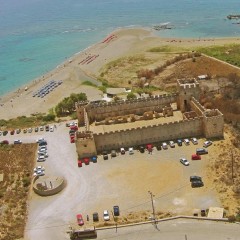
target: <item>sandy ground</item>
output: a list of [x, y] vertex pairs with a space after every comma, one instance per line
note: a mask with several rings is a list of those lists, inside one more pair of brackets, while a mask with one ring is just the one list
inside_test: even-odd
[[[98, 77], [100, 69], [107, 63], [111, 61], [127, 55], [131, 55], [136, 53], [140, 53], [152, 47], [168, 45], [173, 46], [178, 46], [189, 48], [199, 46], [221, 45], [223, 44], [240, 42], [239, 38], [205, 39], [171, 39], [161, 38], [154, 35], [154, 32], [146, 29], [121, 29], [115, 31], [98, 43], [73, 56], [55, 69], [43, 76], [41, 76], [30, 83], [0, 98], [0, 119], [7, 119], [16, 117], [20, 115], [28, 116], [34, 113], [39, 112], [44, 113], [56, 105], [59, 101], [73, 93], [85, 92], [90, 100], [98, 99], [101, 98], [101, 92], [96, 88], [82, 85], [82, 81], [90, 81], [97, 85], [100, 84], [96, 79]], [[35, 92], [51, 80], [62, 80], [63, 84], [52, 92], [43, 98], [32, 97], [33, 92]], [[25, 91], [25, 87], [27, 87], [28, 91]]]
[[[104, 209], [108, 209], [110, 214], [114, 205], [120, 205], [121, 216], [126, 216], [132, 212], [147, 211], [147, 218], [151, 213], [151, 203], [148, 191], [152, 191], [155, 196], [154, 201], [156, 211], [167, 212], [171, 212], [174, 214], [187, 214], [192, 215], [194, 208], [205, 209], [211, 206], [221, 206], [216, 192], [211, 182], [206, 175], [206, 168], [211, 154], [202, 156], [202, 161], [190, 161], [190, 166], [186, 167], [179, 163], [179, 157], [185, 157], [189, 159], [191, 154], [195, 151], [196, 145], [184, 146], [158, 151], [154, 149], [153, 154], [143, 153], [135, 151], [133, 155], [126, 154], [104, 160], [100, 155], [97, 163], [91, 163], [87, 166], [83, 165], [82, 169], [77, 167], [77, 157], [75, 144], [70, 144], [68, 133], [68, 128], [66, 128], [64, 123], [58, 124], [54, 132], [21, 133], [17, 136], [7, 136], [11, 144], [16, 137], [25, 142], [33, 142], [40, 137], [44, 137], [48, 142], [48, 152], [49, 156], [46, 162], [35, 165], [43, 165], [46, 170], [46, 175], [63, 176], [67, 182], [66, 188], [57, 195], [49, 197], [41, 197], [32, 192], [30, 195], [28, 221], [26, 228], [26, 239], [69, 239], [66, 234], [66, 230], [69, 225], [76, 225], [76, 213], [82, 213], [86, 224], [86, 215], [89, 214], [91, 223], [93, 212], [98, 211], [100, 220], [103, 221], [102, 214]], [[192, 189], [188, 177], [192, 175], [201, 175], [205, 184], [203, 188]], [[197, 146], [202, 146], [203, 140], [202, 138]], [[0, 140], [5, 137], [0, 136]]]

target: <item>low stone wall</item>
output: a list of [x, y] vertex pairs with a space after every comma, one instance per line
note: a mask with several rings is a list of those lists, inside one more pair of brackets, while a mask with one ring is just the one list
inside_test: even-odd
[[[45, 180], [43, 177], [43, 182], [44, 181], [49, 181], [49, 183], [54, 182], [54, 186], [53, 188], [49, 188], [45, 190], [38, 189], [36, 186], [38, 182], [39, 178], [41, 178], [42, 179], [41, 177], [37, 176], [33, 178], [33, 189], [35, 193], [41, 196], [49, 196], [54, 195], [58, 193], [63, 190], [65, 186], [65, 182], [64, 178], [57, 177], [57, 182], [56, 179], [50, 177]], [[55, 187], [56, 182], [57, 184]]]

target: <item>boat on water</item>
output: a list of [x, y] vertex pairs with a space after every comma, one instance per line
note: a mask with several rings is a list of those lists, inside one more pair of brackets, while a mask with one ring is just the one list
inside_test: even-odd
[[157, 31], [164, 29], [170, 29], [173, 27], [169, 25], [170, 23], [171, 22], [167, 22], [165, 23], [161, 23], [153, 26], [154, 31], [155, 30], [159, 30]]
[[232, 19], [240, 19], [240, 14], [231, 14], [226, 17], [231, 20]]

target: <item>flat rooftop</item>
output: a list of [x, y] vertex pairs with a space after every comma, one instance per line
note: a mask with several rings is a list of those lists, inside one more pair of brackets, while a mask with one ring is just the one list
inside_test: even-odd
[[183, 116], [181, 112], [182, 111], [174, 111], [173, 114], [173, 116], [167, 117], [162, 117], [150, 120], [143, 120], [132, 122], [127, 123], [123, 123], [108, 125], [101, 125], [95, 126], [95, 124], [91, 124], [90, 127], [90, 131], [91, 131], [98, 134], [101, 133], [106, 133], [112, 131], [114, 132], [115, 131], [121, 130], [134, 128], [148, 126], [159, 124], [167, 123], [177, 121], [183, 120]]

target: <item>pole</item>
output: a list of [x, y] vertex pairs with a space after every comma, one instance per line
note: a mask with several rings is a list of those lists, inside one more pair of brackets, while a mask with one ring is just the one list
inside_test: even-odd
[[234, 165], [233, 167], [234, 163], [233, 150], [231, 150], [231, 154], [232, 164], [232, 181], [234, 184], [234, 172], [233, 174], [234, 170]]
[[148, 191], [149, 195], [150, 194], [152, 206], [153, 214], [154, 223], [156, 224], [155, 210], [154, 203], [153, 202], [153, 198], [154, 196], [151, 191]]

